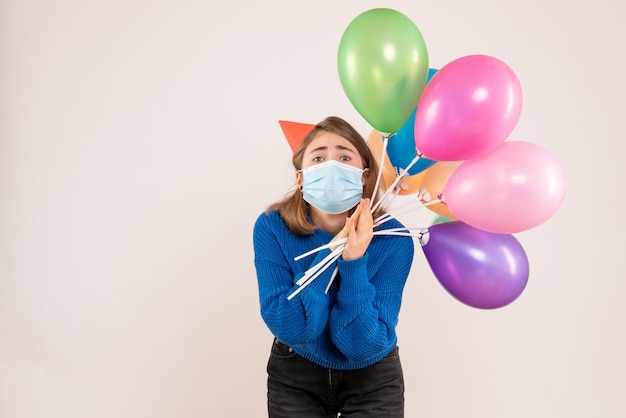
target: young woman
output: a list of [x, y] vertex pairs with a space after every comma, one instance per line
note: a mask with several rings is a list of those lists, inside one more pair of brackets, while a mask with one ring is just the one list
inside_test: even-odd
[[[374, 219], [385, 213], [380, 208], [372, 214], [370, 199], [375, 188], [378, 166], [363, 137], [345, 121], [337, 117], [328, 117], [314, 127], [294, 153], [292, 160], [296, 173], [296, 188], [282, 200], [271, 205], [255, 222], [253, 238], [262, 317], [275, 337], [267, 367], [268, 411], [271, 418], [344, 417], [404, 417], [404, 381], [398, 352], [396, 331], [403, 290], [413, 260], [414, 246], [411, 237], [373, 234], [376, 229], [405, 228], [394, 218], [374, 228]], [[342, 249], [341, 256], [304, 288], [299, 281], [309, 269], [317, 265], [333, 251]], [[302, 258], [298, 256], [330, 243], [331, 247], [320, 250]]]

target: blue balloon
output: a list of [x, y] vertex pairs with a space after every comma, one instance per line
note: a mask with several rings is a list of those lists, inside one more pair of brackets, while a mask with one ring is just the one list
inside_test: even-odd
[[429, 68], [428, 72], [427, 79], [426, 83], [428, 83], [437, 72], [438, 70], [439, 69]]
[[[398, 174], [405, 169], [417, 155], [414, 136], [414, 129], [416, 113], [416, 109], [414, 109], [408, 121], [404, 124], [402, 128], [389, 138], [387, 148], [387, 154], [392, 165]], [[436, 161], [422, 157], [408, 170], [408, 175], [415, 175], [425, 170], [433, 165]], [[428, 83], [438, 70], [430, 68], [428, 74], [426, 83]]]

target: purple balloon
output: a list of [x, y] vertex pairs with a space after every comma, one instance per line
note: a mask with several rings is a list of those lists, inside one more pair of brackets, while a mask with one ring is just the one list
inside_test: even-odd
[[499, 234], [478, 229], [458, 221], [454, 221], [429, 226], [428, 240], [421, 247], [434, 274], [443, 287], [454, 297], [464, 304], [481, 309], [493, 309], [505, 306], [516, 300], [526, 287], [529, 275], [529, 267], [527, 255], [518, 240], [510, 234]]

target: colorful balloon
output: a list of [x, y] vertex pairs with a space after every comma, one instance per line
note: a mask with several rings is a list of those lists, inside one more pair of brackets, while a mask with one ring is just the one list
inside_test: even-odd
[[398, 185], [399, 189], [399, 195], [408, 195], [416, 193], [420, 190], [422, 181], [423, 180], [424, 172], [421, 172], [416, 174], [408, 176], [404, 176]]
[[[415, 113], [413, 113], [406, 125], [394, 135], [389, 138], [387, 150], [388, 155], [391, 162], [398, 172], [407, 168], [417, 155], [417, 151], [413, 137], [413, 129], [408, 130], [408, 126], [414, 125]], [[408, 170], [409, 175], [417, 174], [431, 167], [435, 162], [434, 160], [422, 157]]]
[[518, 78], [509, 66], [496, 58], [484, 55], [469, 55], [455, 60], [442, 67], [423, 90], [416, 113], [414, 136], [417, 148], [424, 156], [439, 161], [454, 161], [470, 159], [487, 153], [493, 150], [507, 138], [515, 126], [520, 116], [522, 104], [522, 92]]
[[377, 8], [361, 13], [347, 27], [340, 41], [338, 52], [338, 68], [341, 84], [350, 101], [356, 109], [371, 126], [384, 133], [394, 133], [401, 128], [408, 119], [415, 108], [425, 85], [428, 71], [428, 57], [425, 43], [420, 31], [410, 19], [398, 11], [386, 8]]
[[[426, 189], [430, 196], [430, 200], [434, 200], [444, 193], [445, 187], [452, 174], [463, 162], [461, 161], [439, 161], [424, 172], [424, 176], [420, 187]], [[446, 204], [442, 203], [438, 203], [427, 206], [428, 209], [444, 217], [456, 220], [457, 218], [448, 208]]]
[[[409, 165], [417, 155], [417, 153], [414, 136], [414, 130], [416, 109], [414, 110], [408, 120], [399, 131], [389, 138], [387, 153], [390, 160], [397, 172], [409, 166]], [[408, 174], [412, 176], [424, 171], [433, 165], [436, 161], [423, 157], [408, 169]], [[427, 84], [438, 70], [430, 68], [428, 71]]]
[[566, 179], [564, 171], [558, 160], [549, 152], [540, 146], [532, 143], [520, 141], [507, 141], [491, 153], [462, 163], [453, 173], [446, 185], [443, 197], [451, 213], [458, 219], [479, 229], [499, 233], [516, 233], [535, 227], [550, 218], [557, 210], [563, 201], [566, 187]]
[[[397, 185], [399, 195], [406, 195], [415, 193], [419, 190], [424, 173], [422, 172], [417, 174], [404, 177]], [[367, 139], [367, 143], [380, 167], [381, 158], [383, 155], [383, 134], [373, 129]], [[383, 181], [382, 185], [384, 190], [385, 187], [390, 187], [397, 177], [397, 170], [391, 165], [391, 161], [386, 153], [384, 154], [385, 160], [383, 166], [383, 170], [382, 177]]]
[[436, 215], [431, 222], [430, 225], [434, 225], [442, 223], [451, 222], [456, 220], [448, 218], [440, 215]]
[[482, 309], [493, 309], [505, 306], [517, 299], [526, 287], [529, 275], [528, 257], [521, 245], [512, 235], [491, 233], [474, 228], [459, 221], [435, 224], [428, 228], [428, 238], [422, 249], [434, 274], [442, 286], [456, 299], [469, 306]]

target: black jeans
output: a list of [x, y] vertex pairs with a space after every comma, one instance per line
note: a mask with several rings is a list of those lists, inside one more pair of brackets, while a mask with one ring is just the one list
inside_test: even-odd
[[344, 371], [324, 368], [296, 354], [290, 347], [275, 339], [267, 367], [268, 377], [268, 410], [270, 418], [301, 418], [344, 417], [373, 417], [400, 418], [404, 417], [404, 382], [398, 347], [394, 348], [388, 355], [378, 362], [363, 369]]

